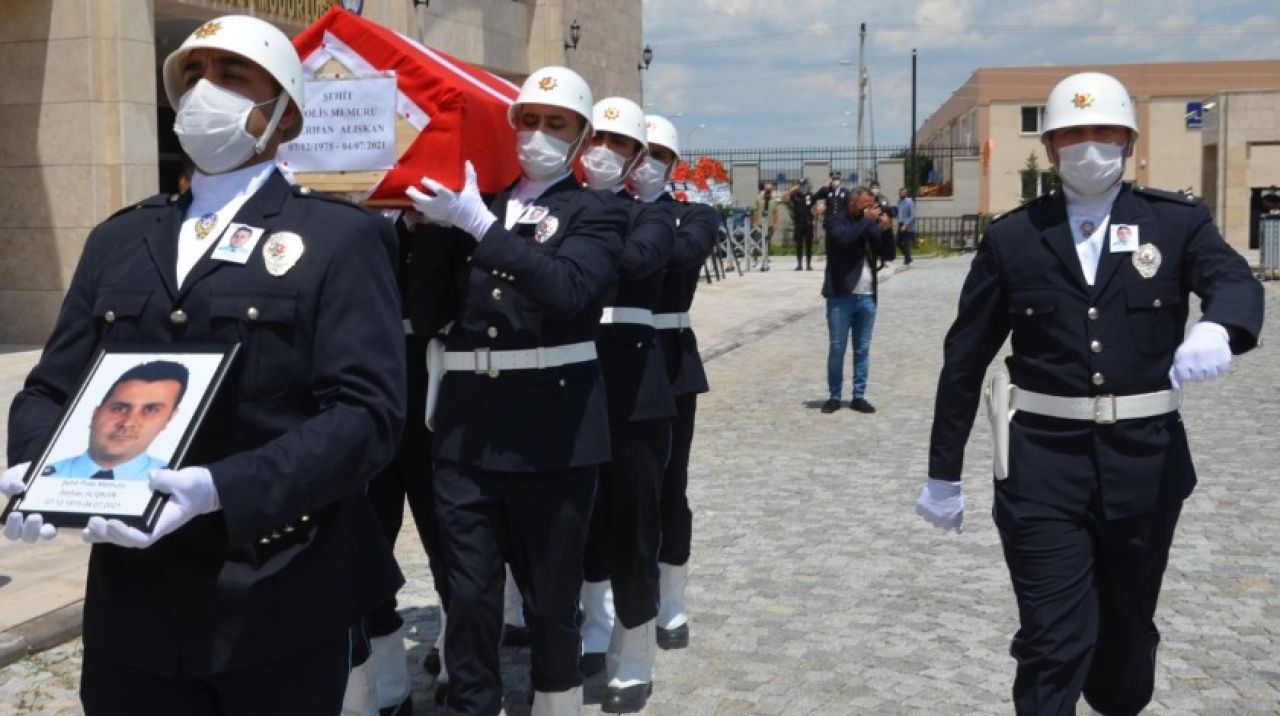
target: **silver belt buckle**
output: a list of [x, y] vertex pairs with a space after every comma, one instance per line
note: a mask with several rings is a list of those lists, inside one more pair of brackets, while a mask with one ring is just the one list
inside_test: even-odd
[[[1105, 425], [1116, 424], [1118, 411], [1116, 397], [1114, 394], [1106, 395], [1097, 396], [1093, 398], [1093, 420], [1096, 424]], [[1106, 406], [1109, 406], [1109, 415], [1106, 415]]]
[[493, 367], [489, 348], [480, 348], [473, 350], [475, 373], [479, 375], [487, 375], [492, 378], [497, 378], [500, 372]]

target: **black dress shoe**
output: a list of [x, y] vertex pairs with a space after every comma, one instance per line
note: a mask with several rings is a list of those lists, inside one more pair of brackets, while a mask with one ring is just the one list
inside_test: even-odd
[[426, 672], [433, 676], [438, 676], [441, 670], [441, 662], [439, 650], [433, 647], [424, 659], [423, 663], [423, 667]]
[[[379, 716], [412, 716], [413, 712], [412, 696], [407, 696], [403, 702], [396, 706], [379, 709]], [[441, 702], [444, 700], [442, 696]]]
[[634, 713], [643, 710], [653, 689], [652, 683], [644, 683], [624, 688], [607, 687], [605, 695], [600, 707], [603, 713]]
[[587, 652], [580, 657], [580, 669], [585, 678], [589, 678], [601, 672], [605, 669], [606, 659], [606, 655], [602, 653]]
[[666, 629], [659, 627], [656, 630], [656, 642], [658, 647], [665, 650], [679, 649], [683, 649], [687, 647], [689, 642], [689, 629], [687, 623], [671, 629]]
[[876, 410], [868, 401], [863, 398], [856, 398], [850, 402], [850, 408], [858, 412], [869, 414], [877, 412]]
[[526, 626], [516, 626], [509, 624], [504, 624], [502, 643], [503, 646], [514, 647], [525, 647], [530, 646], [532, 642], [530, 629]]
[[802, 266], [798, 265], [794, 270], [796, 271], [800, 271], [802, 270]]
[[828, 399], [821, 407], [821, 413], [828, 414], [836, 412], [840, 407], [840, 401], [837, 399]]

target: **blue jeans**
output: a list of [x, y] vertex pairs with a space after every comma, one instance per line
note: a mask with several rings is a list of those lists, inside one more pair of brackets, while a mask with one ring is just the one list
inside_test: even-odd
[[877, 305], [874, 297], [870, 295], [847, 295], [827, 298], [827, 316], [830, 340], [828, 359], [828, 379], [830, 398], [838, 400], [841, 396], [843, 381], [842, 367], [848, 340], [852, 336], [854, 346], [853, 367], [853, 399], [862, 398], [865, 394], [869, 365], [869, 352]]

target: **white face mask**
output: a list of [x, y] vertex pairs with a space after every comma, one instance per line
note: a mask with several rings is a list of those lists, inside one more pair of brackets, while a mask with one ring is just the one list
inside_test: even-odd
[[1124, 147], [1104, 142], [1083, 142], [1058, 149], [1059, 164], [1058, 172], [1066, 188], [1083, 197], [1098, 197], [1104, 194], [1121, 180], [1124, 168]]
[[[255, 154], [261, 154], [273, 133], [287, 104], [286, 95], [260, 103], [221, 87], [206, 79], [202, 79], [181, 97], [174, 129], [184, 150], [200, 170], [207, 174], [223, 173], [239, 167]], [[276, 101], [276, 108], [261, 139], [253, 137], [246, 129], [247, 120], [253, 108]]]
[[540, 131], [524, 130], [517, 133], [517, 155], [525, 176], [534, 181], [542, 181], [554, 178], [567, 169], [571, 144]]
[[606, 146], [594, 146], [583, 154], [580, 161], [584, 170], [588, 185], [594, 190], [606, 190], [614, 188], [623, 178], [623, 173], [629, 160]]
[[631, 172], [628, 179], [628, 186], [634, 195], [642, 201], [648, 203], [655, 201], [665, 189], [669, 165], [663, 163], [652, 156], [646, 156]]

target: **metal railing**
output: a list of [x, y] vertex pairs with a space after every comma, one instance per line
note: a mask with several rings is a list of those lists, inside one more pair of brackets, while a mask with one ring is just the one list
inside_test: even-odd
[[[761, 181], [777, 181], [780, 175], [788, 185], [797, 182], [803, 174], [805, 163], [824, 162], [831, 170], [841, 172], [847, 183], [868, 183], [875, 178], [878, 163], [890, 159], [906, 159], [911, 148], [907, 145], [884, 145], [864, 146], [846, 145], [835, 146], [708, 149], [688, 148], [681, 155], [688, 158], [707, 156], [717, 159], [728, 169], [734, 164], [753, 163], [759, 165]], [[959, 157], [976, 157], [979, 153], [978, 147], [971, 145], [917, 147], [915, 163], [918, 186], [938, 185], [951, 180], [950, 166], [953, 159]]]
[[989, 221], [989, 215], [970, 214], [958, 217], [927, 217], [917, 218], [915, 226], [917, 240], [931, 240], [939, 246], [945, 246], [954, 250], [970, 250], [976, 248]]

